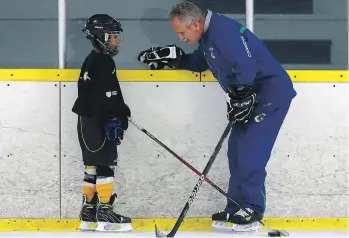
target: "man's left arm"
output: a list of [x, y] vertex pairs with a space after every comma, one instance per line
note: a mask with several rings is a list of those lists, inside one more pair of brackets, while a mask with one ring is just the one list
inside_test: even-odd
[[[224, 38], [220, 38], [217, 44], [222, 55], [227, 61], [227, 63], [231, 64], [232, 72], [235, 76], [239, 84], [252, 86], [255, 80], [257, 72], [257, 63], [256, 59], [250, 49], [249, 43], [247, 39], [241, 34], [239, 32], [227, 34]], [[233, 84], [233, 82], [228, 82], [228, 84]]]
[[[228, 118], [231, 120], [246, 122], [249, 120], [257, 100], [257, 96], [253, 89], [253, 85], [257, 74], [257, 63], [249, 47], [247, 39], [243, 35], [236, 33], [230, 33], [218, 40], [217, 45], [223, 57], [226, 61], [232, 67], [231, 71], [232, 73], [231, 77], [228, 77], [227, 96]], [[231, 80], [234, 78], [236, 78], [238, 82]], [[232, 78], [230, 81], [229, 78]]]

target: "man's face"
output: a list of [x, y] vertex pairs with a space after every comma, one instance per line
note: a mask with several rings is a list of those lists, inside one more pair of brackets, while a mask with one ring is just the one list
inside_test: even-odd
[[197, 43], [201, 36], [203, 31], [201, 24], [199, 21], [193, 21], [187, 26], [183, 24], [183, 23], [179, 21], [178, 17], [175, 17], [171, 22], [172, 27], [177, 34], [178, 37], [180, 41], [185, 41], [190, 45]]

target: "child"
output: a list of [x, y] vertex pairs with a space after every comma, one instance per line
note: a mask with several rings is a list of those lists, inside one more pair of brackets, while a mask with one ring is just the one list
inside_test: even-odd
[[132, 116], [129, 107], [125, 104], [116, 74], [115, 65], [113, 58], [118, 52], [118, 48], [121, 42], [123, 30], [119, 21], [106, 14], [97, 14], [90, 17], [87, 21], [83, 30], [87, 39], [91, 41], [94, 48], [86, 58], [82, 66], [78, 83], [78, 96], [72, 109], [72, 111], [78, 115], [78, 123], [77, 128], [79, 141], [82, 153], [85, 170], [84, 182], [82, 187], [83, 195], [83, 203], [80, 215], [80, 230], [117, 231], [127, 231], [132, 230], [130, 218], [118, 214], [113, 211], [113, 204], [116, 198], [116, 194], [113, 194], [114, 182], [114, 169], [117, 164], [117, 148], [123, 139], [124, 132], [128, 127], [128, 117]]

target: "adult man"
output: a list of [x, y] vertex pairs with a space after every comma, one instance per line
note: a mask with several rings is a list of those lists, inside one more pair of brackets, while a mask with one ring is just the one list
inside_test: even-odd
[[255, 35], [238, 22], [225, 16], [209, 11], [203, 12], [194, 4], [186, 1], [174, 6], [169, 16], [172, 27], [178, 36], [179, 40], [184, 41], [191, 45], [198, 43], [200, 47], [191, 54], [187, 54], [181, 49], [175, 45], [152, 48], [140, 53], [139, 60], [147, 64], [153, 69], [161, 69], [165, 67], [201, 72], [209, 69], [220, 84], [227, 96], [227, 113], [229, 120], [234, 120], [236, 124], [231, 132], [228, 144], [228, 155], [230, 174], [228, 194], [243, 207], [253, 214], [253, 218], [242, 209], [228, 201], [224, 211], [212, 214], [212, 226], [217, 229], [241, 231], [249, 231], [258, 230], [262, 227], [257, 220], [262, 219], [265, 211], [265, 181], [266, 173], [265, 168], [270, 157], [273, 146], [290, 106], [292, 100], [296, 95], [292, 82], [284, 69]]
[[117, 160], [118, 156], [117, 149], [123, 139], [124, 132], [128, 127], [128, 121], [127, 117], [131, 114], [130, 110], [124, 101], [121, 89], [116, 74], [115, 64], [113, 58], [118, 52], [118, 48], [120, 44], [123, 30], [120, 22], [107, 14], [95, 14], [88, 19], [83, 30], [87, 39], [91, 41], [93, 48], [87, 56], [82, 65], [78, 83], [78, 96], [73, 106], [72, 111], [78, 115], [78, 119], [77, 132], [82, 152], [82, 158], [85, 166], [84, 175], [84, 182], [82, 187], [83, 197], [83, 203], [80, 214], [80, 230], [117, 231], [127, 231], [132, 229], [130, 218], [117, 213], [112, 209], [117, 195], [113, 194], [114, 180], [114, 169], [117, 164]]

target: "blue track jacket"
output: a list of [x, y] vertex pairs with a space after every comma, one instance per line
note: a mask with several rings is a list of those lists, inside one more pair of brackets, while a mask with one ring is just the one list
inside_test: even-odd
[[252, 85], [261, 103], [270, 103], [277, 105], [290, 102], [296, 95], [292, 82], [286, 71], [280, 64], [271, 54], [261, 41], [256, 36], [237, 21], [226, 16], [215, 13], [211, 11], [207, 11], [205, 26], [205, 31], [199, 42], [199, 48], [190, 54], [186, 54], [181, 61], [179, 68], [199, 72], [209, 69], [218, 81], [225, 92], [227, 92], [227, 86], [232, 85], [247, 84]]

